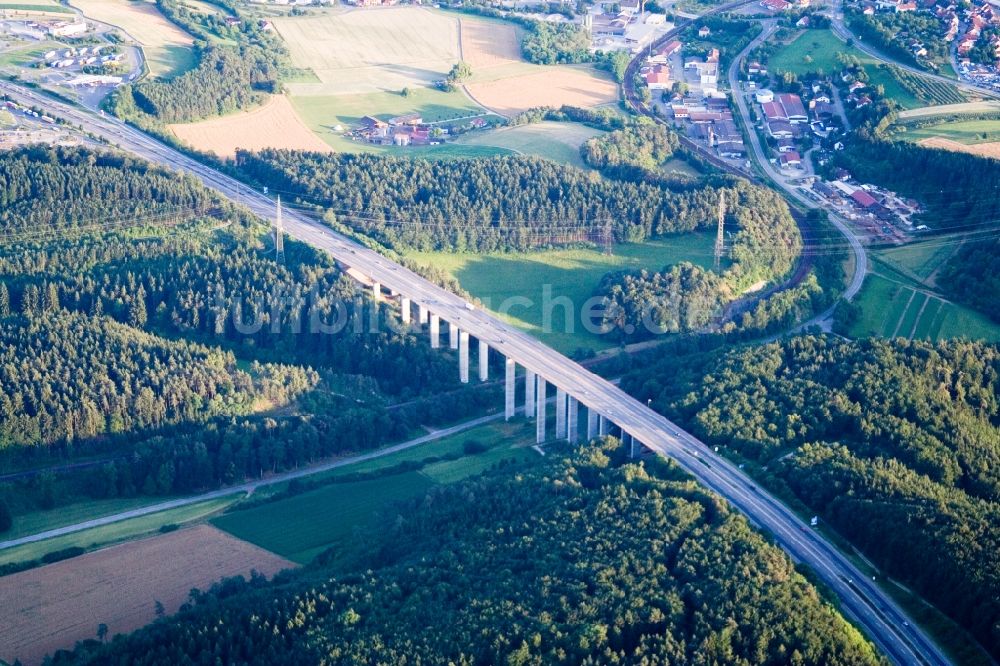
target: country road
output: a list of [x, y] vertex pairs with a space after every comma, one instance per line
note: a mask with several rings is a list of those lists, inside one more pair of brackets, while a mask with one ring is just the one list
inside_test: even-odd
[[497, 413], [464, 422], [403, 442], [363, 454], [338, 459], [317, 465], [305, 467], [238, 485], [177, 499], [164, 501], [135, 509], [76, 523], [15, 539], [0, 542], [0, 551], [19, 546], [151, 514], [167, 510], [242, 493], [252, 493], [257, 489], [379, 458], [453, 435], [501, 419], [503, 414]]
[[[738, 77], [740, 64], [750, 51], [774, 34], [778, 27], [777, 21], [765, 21], [763, 30], [744, 50], [733, 59], [728, 71], [728, 79], [733, 99], [742, 118], [757, 163], [775, 185], [779, 186], [786, 196], [793, 199], [808, 209], [826, 209], [800, 192], [794, 185], [771, 164], [766, 150], [762, 145], [751, 118], [745, 93], [740, 88]], [[846, 222], [839, 216], [828, 211], [828, 219], [847, 240], [854, 256], [854, 272], [842, 295], [842, 299], [851, 301], [861, 289], [867, 270], [868, 260], [865, 248]], [[825, 311], [815, 316], [803, 326], [827, 320], [836, 308], [835, 304]]]
[[927, 71], [903, 62], [878, 50], [874, 47], [863, 42], [860, 37], [852, 33], [845, 23], [842, 0], [836, 4], [831, 16], [831, 28], [834, 34], [842, 40], [846, 42], [850, 41], [854, 47], [877, 60], [893, 65], [913, 74], [950, 85], [977, 95], [993, 98], [1000, 99], [1000, 92], [958, 79], [947, 77]]
[[[888, 658], [896, 664], [949, 664], [949, 660], [886, 593], [877, 587], [842, 553], [771, 494], [756, 486], [745, 474], [698, 439], [612, 384], [548, 347], [530, 335], [509, 326], [457, 296], [384, 257], [335, 232], [313, 218], [293, 210], [285, 212], [285, 232], [331, 254], [336, 260], [399, 294], [405, 295], [501, 354], [546, 380], [541, 386], [558, 386], [584, 406], [602, 416], [643, 445], [673, 460], [706, 487], [725, 498], [754, 524], [768, 532], [794, 560], [807, 564], [839, 598], [842, 613], [857, 622]], [[105, 118], [11, 83], [0, 81], [0, 92], [29, 105], [40, 106], [135, 155], [194, 176], [232, 201], [239, 201], [263, 219], [274, 219], [274, 202], [259, 192], [251, 191], [234, 179], [167, 146], [115, 119]]]

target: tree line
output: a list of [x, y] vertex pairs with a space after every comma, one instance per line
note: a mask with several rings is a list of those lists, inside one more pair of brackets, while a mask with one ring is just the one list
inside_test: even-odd
[[871, 646], [826, 603], [777, 547], [770, 544], [714, 495], [697, 487], [674, 466], [656, 459], [646, 464], [625, 464], [617, 441], [604, 440], [527, 468], [500, 469], [458, 485], [440, 487], [386, 515], [378, 531], [360, 535], [367, 555], [356, 568], [339, 569], [323, 562], [301, 572], [280, 574], [274, 582], [230, 580], [197, 595], [180, 614], [103, 645], [94, 640], [54, 657], [50, 664], [158, 664], [236, 662], [251, 664], [384, 663], [538, 665], [559, 662], [582, 664], [778, 663], [873, 664], [879, 661]]
[[5, 233], [34, 235], [55, 229], [76, 228], [139, 220], [158, 215], [168, 220], [172, 214], [181, 217], [208, 210], [215, 205], [214, 198], [193, 179], [122, 154], [78, 148], [36, 145], [0, 153], [0, 229]]
[[681, 423], [698, 436], [748, 464], [767, 484], [793, 502], [801, 502], [851, 541], [885, 573], [906, 583], [967, 629], [996, 657], [1000, 654], [1000, 503], [1000, 352], [995, 345], [962, 341], [931, 343], [870, 339], [853, 342], [830, 337], [806, 337], [752, 348], [671, 355], [628, 374], [622, 384], [625, 389]]
[[[740, 197], [733, 200], [733, 215], [742, 228], [742, 242], [755, 244], [763, 254], [758, 262], [748, 261], [745, 279], [752, 279], [754, 272], [770, 272], [763, 263], [771, 260], [779, 271], [798, 252], [798, 236], [785, 205], [769, 191], [729, 179], [696, 184], [680, 183], [645, 172], [634, 180], [603, 178], [582, 170], [531, 157], [507, 157], [471, 160], [427, 161], [368, 155], [323, 154], [267, 149], [257, 153], [237, 152], [236, 166], [245, 177], [338, 220], [393, 248], [471, 250], [479, 252], [525, 250], [540, 246], [602, 240], [610, 233], [615, 242], [633, 241], [714, 226], [721, 187], [734, 188]], [[760, 220], [767, 224], [750, 230]], [[750, 211], [747, 203], [760, 206]]]
[[[194, 11], [172, 0], [157, 0], [157, 6], [167, 18], [195, 36], [194, 53], [197, 64], [194, 68], [170, 80], [150, 79], [119, 87], [108, 99], [109, 109], [118, 116], [146, 127], [156, 127], [166, 123], [189, 122], [253, 107], [261, 103], [268, 93], [279, 92], [281, 75], [288, 65], [287, 51], [279, 40], [262, 29], [256, 19], [241, 18], [237, 7], [229, 3], [220, 3], [227, 11], [241, 20], [231, 26], [221, 14]], [[235, 42], [235, 46], [226, 44], [222, 40]]]

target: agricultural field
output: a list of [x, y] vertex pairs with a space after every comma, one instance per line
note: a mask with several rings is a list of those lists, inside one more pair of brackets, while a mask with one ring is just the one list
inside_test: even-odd
[[[359, 464], [346, 467], [310, 479], [326, 479], [327, 483], [302, 493], [270, 501], [251, 508], [233, 510], [212, 520], [213, 525], [240, 538], [300, 563], [307, 563], [327, 549], [335, 546], [346, 557], [348, 552], [361, 548], [354, 537], [360, 531], [388, 518], [381, 514], [397, 502], [420, 496], [437, 484], [454, 482], [481, 472], [501, 460], [531, 460], [538, 456], [526, 446], [533, 442], [534, 427], [522, 422], [496, 422], [443, 439]], [[397, 470], [367, 479], [339, 478], [347, 475], [385, 470], [404, 462], [420, 469]], [[469, 441], [478, 442], [485, 451], [464, 455], [464, 448]], [[441, 460], [420, 467], [419, 462], [437, 456], [454, 456], [455, 460]]]
[[605, 132], [578, 123], [556, 122], [547, 121], [539, 123], [503, 128], [488, 132], [477, 132], [464, 135], [456, 141], [456, 145], [481, 146], [491, 146], [504, 149], [519, 154], [534, 155], [581, 168], [585, 166], [580, 154], [580, 147], [589, 139]]
[[1000, 142], [991, 142], [972, 144], [968, 144], [948, 139], [937, 137], [920, 140], [920, 145], [931, 148], [937, 148], [957, 152], [963, 152], [990, 158], [1000, 159]]
[[14, 16], [34, 14], [72, 14], [72, 9], [60, 4], [54, 0], [4, 0], [0, 2], [0, 16], [4, 16], [13, 17]]
[[60, 506], [57, 511], [49, 510], [39, 510], [14, 516], [12, 528], [3, 534], [3, 540], [11, 540], [88, 520], [95, 519], [135, 509], [162, 501], [169, 498], [145, 496], [141, 497], [88, 500]]
[[773, 72], [787, 71], [800, 75], [812, 72], [832, 73], [841, 69], [837, 57], [838, 53], [845, 53], [858, 58], [865, 68], [871, 82], [884, 88], [886, 96], [895, 100], [905, 109], [911, 109], [940, 104], [951, 104], [964, 101], [962, 94], [952, 86], [911, 74], [898, 68], [883, 65], [870, 56], [838, 39], [833, 33], [827, 30], [806, 30], [771, 56], [768, 63]]
[[912, 141], [921, 141], [927, 139], [940, 138], [967, 145], [1000, 141], [1000, 119], [979, 120], [949, 120], [934, 124], [921, 127], [906, 128], [899, 132], [900, 136]]
[[[615, 344], [583, 329], [579, 317], [579, 310], [607, 272], [621, 270], [661, 270], [665, 265], [686, 261], [710, 268], [713, 261], [713, 235], [702, 232], [632, 244], [615, 245], [611, 256], [598, 249], [575, 249], [551, 250], [517, 254], [501, 254], [481, 255], [469, 253], [430, 252], [410, 253], [408, 258], [444, 270], [459, 280], [462, 286], [502, 319], [528, 332], [563, 353], [570, 353], [579, 348], [605, 349]], [[577, 314], [569, 327], [565, 319], [565, 309], [560, 306], [550, 308], [551, 326], [545, 326], [545, 295], [547, 289], [550, 300], [565, 296], [576, 306]], [[532, 304], [524, 307], [507, 299], [528, 298]], [[512, 305], [507, 312], [502, 312], [505, 302]]]
[[165, 18], [150, 0], [72, 0], [71, 4], [89, 18], [119, 27], [142, 48], [150, 75], [163, 78], [170, 78], [194, 67], [193, 37]]
[[207, 525], [202, 525], [104, 549], [43, 567], [0, 578], [0, 605], [3, 609], [4, 622], [0, 624], [0, 658], [9, 662], [19, 659], [26, 664], [38, 664], [46, 654], [59, 649], [69, 649], [78, 641], [96, 638], [99, 624], [107, 625], [108, 637], [138, 628], [156, 619], [157, 601], [166, 613], [175, 613], [193, 588], [205, 589], [220, 578], [248, 574], [253, 570], [268, 576], [295, 564]]
[[444, 77], [458, 59], [459, 49], [457, 20], [444, 14], [415, 7], [397, 7], [378, 11], [354, 10], [331, 12], [305, 17], [283, 17], [274, 20], [275, 28], [288, 45], [294, 66], [315, 73], [318, 82], [288, 83], [288, 89], [293, 96], [312, 95], [350, 95], [399, 90], [405, 87], [425, 87]]
[[[37, 560], [49, 553], [73, 547], [92, 549], [154, 533], [165, 525], [182, 524], [204, 519], [226, 508], [240, 497], [239, 493], [227, 497], [205, 501], [88, 529], [73, 533], [6, 549], [0, 551], [0, 565], [19, 562]], [[87, 519], [95, 517], [88, 514]]]
[[282, 95], [271, 96], [267, 103], [248, 112], [243, 112], [193, 123], [169, 125], [170, 130], [184, 142], [202, 151], [213, 152], [221, 157], [233, 157], [237, 148], [256, 150], [267, 148], [279, 148], [327, 152], [332, 149], [307, 127], [295, 112], [288, 99]]
[[544, 106], [558, 107], [566, 105], [590, 108], [613, 104], [618, 100], [618, 84], [607, 74], [588, 66], [541, 66], [532, 73], [485, 82], [472, 82], [467, 87], [470, 94], [482, 105], [502, 115], [512, 116], [532, 108]]
[[898, 117], [900, 121], [936, 116], [955, 116], [963, 114], [982, 114], [1000, 112], [1000, 102], [994, 101], [977, 101], [931, 107], [918, 108], [899, 112]]
[[[337, 152], [370, 152], [443, 157], [512, 154], [520, 149], [471, 139], [460, 144], [420, 149], [373, 146], [349, 140], [343, 134], [356, 127], [365, 115], [385, 119], [417, 111], [427, 124], [499, 114], [509, 116], [531, 107], [573, 105], [591, 107], [612, 103], [618, 98], [617, 84], [592, 67], [564, 66], [543, 67], [527, 63], [521, 57], [518, 27], [506, 22], [465, 16], [418, 7], [394, 7], [376, 10], [338, 9], [297, 17], [276, 17], [274, 26], [289, 48], [295, 70], [285, 85], [293, 107], [308, 128]], [[466, 86], [452, 92], [442, 92], [434, 87], [460, 59], [469, 63], [473, 73]], [[566, 149], [551, 145], [565, 159], [569, 159]]]
[[406, 97], [397, 92], [381, 92], [353, 95], [296, 96], [291, 98], [292, 106], [304, 123], [312, 132], [335, 150], [343, 152], [398, 152], [402, 154], [411, 154], [412, 150], [376, 146], [353, 141], [343, 136], [346, 131], [358, 125], [363, 116], [372, 115], [384, 119], [412, 112], [419, 112], [425, 122], [433, 123], [487, 115], [486, 111], [474, 103], [460, 91], [444, 92], [429, 88], [412, 88]]
[[945, 300], [928, 291], [889, 278], [877, 273], [870, 273], [856, 301], [861, 308], [862, 316], [852, 327], [849, 333], [852, 337], [875, 336], [935, 340], [961, 337], [991, 341], [1000, 341], [1000, 328], [986, 317], [969, 309]]
[[609, 76], [589, 66], [540, 66], [524, 62], [520, 52], [520, 35], [516, 26], [499, 22], [487, 22], [462, 18], [460, 27], [462, 39], [462, 58], [471, 65], [473, 74], [466, 87], [469, 94], [480, 104], [502, 115], [511, 116], [535, 107], [571, 105], [589, 108], [614, 103], [618, 98], [618, 85]]
[[901, 247], [879, 250], [877, 254], [878, 260], [888, 264], [897, 271], [930, 287], [934, 286], [933, 276], [936, 272], [956, 250], [957, 244], [941, 239], [933, 239], [925, 242], [909, 244]]

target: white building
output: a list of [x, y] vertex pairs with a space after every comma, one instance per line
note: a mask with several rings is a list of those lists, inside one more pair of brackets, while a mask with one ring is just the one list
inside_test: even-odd
[[774, 101], [774, 95], [772, 91], [768, 89], [762, 89], [755, 92], [755, 99], [757, 103], [762, 104], [768, 103]]
[[88, 30], [88, 26], [86, 22], [80, 21], [70, 23], [62, 23], [52, 24], [48, 29], [49, 35], [57, 37], [76, 37], [85, 34]]

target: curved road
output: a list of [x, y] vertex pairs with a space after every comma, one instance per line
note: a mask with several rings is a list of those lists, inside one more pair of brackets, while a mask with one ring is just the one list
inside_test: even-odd
[[876, 59], [898, 67], [908, 72], [953, 86], [965, 91], [987, 97], [1000, 99], [1000, 92], [965, 81], [959, 79], [947, 77], [927, 71], [903, 62], [893, 57], [888, 56], [862, 41], [860, 37], [852, 33], [845, 23], [842, 3], [838, 3], [831, 17], [831, 29], [835, 35], [846, 42], [851, 40], [855, 48]]
[[[847, 558], [773, 496], [756, 487], [737, 467], [713, 452], [708, 446], [604, 379], [597, 376], [527, 334], [506, 325], [488, 313], [471, 307], [464, 299], [433, 284], [409, 270], [335, 232], [315, 220], [291, 209], [283, 215], [286, 233], [331, 253], [340, 263], [361, 272], [394, 291], [407, 296], [518, 363], [610, 420], [646, 447], [671, 458], [708, 488], [726, 498], [755, 524], [768, 531], [795, 560], [808, 564], [840, 598], [842, 611], [857, 622], [888, 657], [897, 664], [946, 664], [950, 662], [887, 595], [872, 584]], [[274, 203], [268, 197], [251, 190], [234, 179], [192, 159], [117, 120], [102, 117], [7, 82], [0, 82], [0, 91], [23, 103], [39, 106], [143, 158], [191, 174], [229, 199], [243, 204], [264, 219], [273, 219]]]
[[[808, 209], [826, 209], [804, 195], [772, 166], [768, 158], [766, 149], [761, 145], [760, 139], [752, 124], [746, 97], [740, 89], [738, 79], [739, 65], [749, 52], [772, 35], [778, 28], [777, 22], [769, 21], [765, 25], [763, 30], [731, 63], [728, 73], [728, 79], [733, 98], [747, 128], [747, 133], [757, 162], [774, 184], [781, 188], [787, 197], [792, 198]], [[850, 302], [860, 290], [867, 271], [867, 255], [864, 247], [845, 221], [840, 216], [830, 213], [828, 216], [831, 222], [849, 242], [854, 256], [854, 273], [850, 282], [841, 296]], [[811, 321], [820, 321], [832, 315], [835, 305], [815, 317]]]

